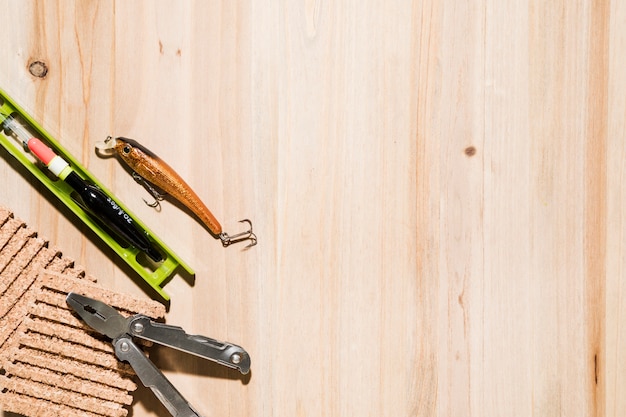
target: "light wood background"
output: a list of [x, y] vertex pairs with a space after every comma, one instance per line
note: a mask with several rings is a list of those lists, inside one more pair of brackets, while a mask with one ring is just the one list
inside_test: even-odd
[[[167, 320], [191, 332], [241, 344], [252, 354], [252, 374], [244, 380], [211, 364], [161, 348], [152, 357], [190, 402], [206, 416], [626, 416], [626, 195], [622, 186], [626, 178], [626, 2], [605, 0], [455, 1], [428, 0], [264, 1], [257, 0], [157, 1], [1, 1], [0, 83], [198, 272], [194, 284], [178, 275], [164, 288], [173, 296]], [[237, 231], [239, 218], [250, 217], [260, 241], [251, 251], [221, 247], [195, 220], [167, 201], [159, 214], [140, 201], [147, 195], [114, 159], [97, 158], [93, 145], [110, 134], [135, 138], [163, 157], [193, 186], [229, 230]], [[137, 277], [128, 277], [109, 251], [55, 207], [56, 203], [2, 150], [0, 161], [0, 201], [54, 242], [112, 289], [148, 296]], [[168, 415], [149, 392], [140, 389], [132, 417]], [[29, 63], [40, 59], [50, 68], [44, 80], [29, 75]]]

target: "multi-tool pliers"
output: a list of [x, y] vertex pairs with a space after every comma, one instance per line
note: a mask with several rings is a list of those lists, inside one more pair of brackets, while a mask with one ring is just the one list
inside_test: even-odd
[[143, 339], [163, 345], [213, 361], [246, 374], [250, 369], [250, 357], [244, 349], [236, 345], [201, 336], [187, 334], [182, 328], [158, 323], [143, 315], [124, 317], [114, 308], [98, 300], [74, 293], [70, 293], [66, 300], [69, 306], [94, 330], [112, 339], [112, 344], [117, 358], [130, 364], [141, 381], [146, 387], [150, 388], [174, 417], [200, 417], [199, 413], [192, 407], [163, 374], [144, 354], [142, 350], [134, 343], [133, 338]]

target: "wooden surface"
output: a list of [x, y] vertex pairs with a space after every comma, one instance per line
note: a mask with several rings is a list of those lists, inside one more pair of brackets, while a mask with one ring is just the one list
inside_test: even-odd
[[[201, 414], [209, 416], [626, 416], [626, 175], [626, 3], [621, 1], [403, 1], [201, 1], [195, 2], [1, 1], [0, 85], [37, 118], [196, 270], [195, 283], [177, 276], [164, 288], [173, 296], [167, 319], [191, 332], [241, 344], [252, 354], [252, 376], [242, 379], [211, 364], [162, 348], [152, 357]], [[237, 231], [239, 218], [251, 218], [260, 243], [249, 251], [225, 249], [179, 207], [165, 201], [160, 213], [143, 205], [144, 192], [114, 159], [97, 158], [93, 145], [110, 134], [135, 138], [163, 157], [187, 179], [229, 231]], [[72, 216], [54, 209], [55, 202], [4, 151], [0, 151], [0, 201], [61, 247], [113, 290], [151, 296]], [[140, 391], [132, 417], [168, 415], [148, 390]], [[29, 62], [40, 60], [50, 68], [44, 80], [29, 75]]]

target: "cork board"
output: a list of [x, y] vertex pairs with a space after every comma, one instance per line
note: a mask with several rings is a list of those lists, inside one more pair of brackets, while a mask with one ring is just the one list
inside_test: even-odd
[[69, 292], [76, 292], [102, 301], [116, 308], [124, 315], [144, 314], [155, 319], [163, 318], [165, 309], [163, 305], [151, 300], [143, 300], [107, 290], [96, 284], [95, 279], [56, 249], [7, 209], [0, 207], [0, 408], [30, 417], [48, 416], [125, 417], [133, 400], [131, 393], [138, 387], [132, 379], [134, 373], [131, 367], [117, 360], [112, 345], [92, 330], [66, 306], [65, 298]]

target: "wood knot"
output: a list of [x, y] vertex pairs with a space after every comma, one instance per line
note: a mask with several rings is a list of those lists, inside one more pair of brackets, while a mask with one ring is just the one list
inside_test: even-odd
[[475, 155], [477, 151], [475, 147], [474, 146], [470, 146], [466, 148], [465, 148], [464, 152], [466, 156], [471, 157]]
[[41, 78], [45, 78], [48, 72], [48, 68], [46, 64], [42, 61], [37, 60], [32, 62], [31, 62], [28, 67], [29, 71], [34, 77]]

